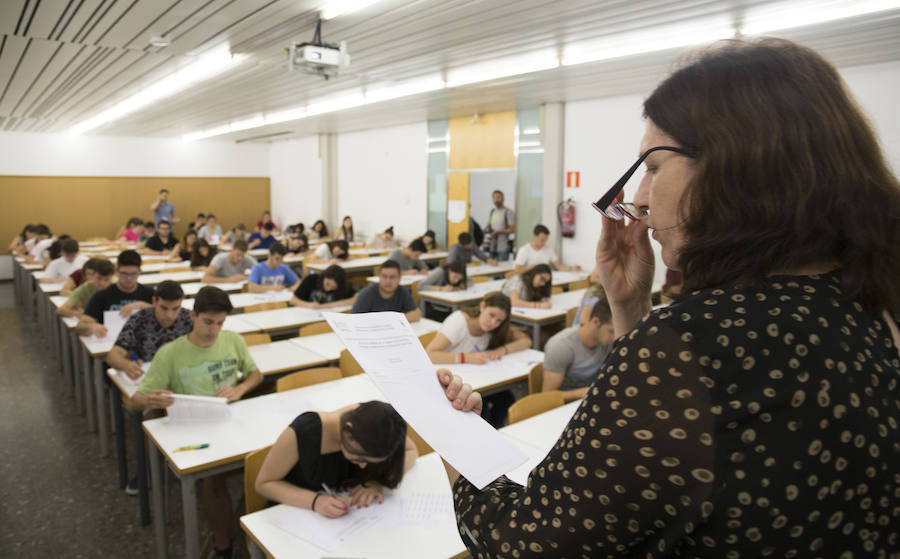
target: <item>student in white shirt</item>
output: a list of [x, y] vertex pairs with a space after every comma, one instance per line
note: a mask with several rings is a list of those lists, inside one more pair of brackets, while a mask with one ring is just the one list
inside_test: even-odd
[[79, 254], [79, 244], [74, 238], [68, 238], [61, 241], [60, 246], [62, 255], [50, 262], [45, 270], [45, 277], [41, 278], [40, 282], [54, 282], [67, 277], [83, 266], [87, 258]]
[[465, 363], [485, 363], [489, 361], [500, 359], [505, 355], [526, 349], [531, 345], [530, 339], [522, 332], [511, 326], [509, 321], [511, 308], [510, 300], [506, 295], [496, 293], [487, 296], [477, 305], [456, 311], [447, 317], [436, 335], [429, 344], [426, 349], [433, 363], [440, 364]]
[[26, 263], [43, 262], [48, 259], [50, 246], [54, 241], [50, 228], [43, 224], [38, 224], [34, 244], [28, 251], [26, 258]]
[[559, 271], [581, 271], [581, 266], [567, 266], [560, 263], [555, 252], [551, 247], [547, 246], [547, 241], [549, 237], [549, 229], [541, 224], [534, 226], [532, 242], [519, 248], [516, 256], [515, 263], [515, 268], [529, 268], [539, 264], [546, 264]]
[[218, 244], [223, 234], [221, 227], [216, 222], [216, 216], [211, 213], [206, 216], [206, 223], [197, 231], [199, 239], [206, 240], [211, 244]]
[[311, 261], [327, 261], [336, 262], [337, 259], [346, 260], [349, 256], [349, 243], [345, 240], [341, 239], [322, 243], [314, 250]]

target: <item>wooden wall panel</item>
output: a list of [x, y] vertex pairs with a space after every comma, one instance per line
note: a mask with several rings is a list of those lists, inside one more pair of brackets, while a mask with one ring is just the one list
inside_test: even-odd
[[270, 209], [270, 179], [266, 177], [102, 177], [22, 176], [0, 175], [0, 240], [4, 245], [28, 223], [45, 222], [56, 235], [66, 233], [78, 239], [93, 237], [111, 237], [131, 217], [140, 217], [148, 221], [153, 219], [153, 212], [148, 208], [162, 187], [170, 190], [170, 201], [175, 205], [175, 216], [182, 220], [175, 225], [175, 233], [180, 238], [186, 230], [187, 225], [198, 212], [215, 213], [223, 231], [238, 223], [245, 223], [251, 231], [264, 210]]
[[456, 223], [448, 220], [447, 233], [447, 247], [457, 243], [458, 235], [463, 232], [467, 232], [469, 228], [469, 223], [468, 219], [469, 215], [468, 207], [469, 197], [469, 173], [453, 172], [448, 173], [448, 189], [447, 193], [448, 201], [463, 201], [466, 205], [466, 219], [461, 223]]
[[516, 112], [509, 112], [480, 115], [473, 125], [471, 117], [449, 119], [450, 148], [449, 155], [449, 169], [514, 168], [515, 164], [514, 142], [517, 117]]

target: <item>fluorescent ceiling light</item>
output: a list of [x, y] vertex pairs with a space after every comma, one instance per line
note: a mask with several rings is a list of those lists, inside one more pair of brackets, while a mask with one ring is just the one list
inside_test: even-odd
[[377, 82], [366, 87], [365, 98], [365, 104], [381, 102], [442, 89], [445, 85], [440, 73], [427, 76], [406, 81], [385, 83]]
[[763, 34], [778, 30], [797, 28], [883, 11], [900, 8], [900, 0], [851, 0], [809, 1], [802, 1], [780, 2], [749, 9], [743, 19], [742, 33], [749, 35]]
[[565, 47], [562, 63], [565, 66], [587, 63], [688, 46], [709, 43], [734, 36], [735, 30], [730, 22], [719, 19], [710, 21], [696, 21], [686, 25], [658, 27], [637, 33], [630, 33], [612, 36], [599, 40], [573, 44]]
[[297, 120], [307, 117], [307, 112], [305, 107], [299, 107], [297, 108], [289, 109], [265, 115], [264, 120], [266, 125], [268, 125]]
[[339, 111], [357, 107], [364, 104], [364, 99], [361, 91], [353, 91], [334, 97], [330, 97], [320, 101], [315, 101], [307, 105], [306, 112], [306, 116], [311, 116]]
[[90, 118], [75, 125], [69, 130], [69, 134], [81, 134], [115, 120], [203, 81], [232, 68], [243, 60], [243, 55], [232, 55], [227, 44], [201, 56], [169, 76], [158, 81], [134, 95], [122, 101], [110, 108]]
[[379, 0], [334, 0], [322, 6], [320, 10], [322, 19], [327, 20], [343, 15], [346, 15], [365, 8], [377, 2]]
[[225, 134], [230, 133], [230, 124], [220, 126], [188, 134], [182, 137], [184, 141], [192, 141]]
[[505, 77], [542, 71], [557, 68], [559, 64], [558, 54], [554, 48], [547, 50], [504, 58], [500, 58], [448, 70], [446, 87], [451, 88], [481, 82], [489, 81]]

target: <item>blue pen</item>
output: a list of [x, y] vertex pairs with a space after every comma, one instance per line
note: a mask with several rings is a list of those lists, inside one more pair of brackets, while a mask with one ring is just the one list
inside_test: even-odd
[[322, 481], [321, 485], [325, 492], [330, 496], [335, 497], [335, 493], [323, 482]]
[[474, 345], [474, 348], [476, 352], [481, 352], [482, 350], [476, 345]]
[[138, 357], [136, 353], [137, 352], [132, 351], [130, 355], [132, 360], [135, 362], [139, 361]]

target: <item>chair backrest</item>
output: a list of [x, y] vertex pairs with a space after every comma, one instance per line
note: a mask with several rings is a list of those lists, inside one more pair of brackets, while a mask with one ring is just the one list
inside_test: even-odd
[[407, 434], [416, 446], [418, 453], [420, 457], [432, 452], [434, 450], [421, 438], [422, 437], [407, 424]]
[[565, 323], [567, 328], [572, 326], [574, 323], [575, 317], [578, 311], [578, 307], [573, 307], [568, 310], [566, 314], [566, 321]]
[[508, 411], [508, 417], [509, 425], [563, 405], [564, 400], [561, 392], [557, 390], [532, 394], [526, 396], [519, 400], [511, 406]]
[[376, 277], [380, 277], [381, 265], [378, 265], [373, 268], [373, 275]]
[[339, 367], [343, 376], [346, 377], [361, 374], [365, 372], [359, 364], [346, 348], [340, 353], [339, 363]]
[[427, 348], [428, 344], [432, 341], [437, 334], [437, 331], [433, 331], [428, 333], [420, 335], [419, 340], [423, 346]]
[[163, 269], [163, 273], [190, 272], [193, 269], [189, 266], [184, 266], [182, 267], [168, 268], [164, 270]]
[[558, 285], [555, 285], [551, 286], [551, 294], [560, 294], [564, 292], [563, 287], [564, 286]]
[[588, 279], [584, 279], [569, 283], [569, 291], [573, 291], [581, 289], [585, 289], [589, 287], [590, 283]]
[[341, 369], [334, 367], [320, 367], [299, 371], [285, 376], [278, 379], [276, 383], [276, 391], [280, 392], [311, 385], [341, 379], [342, 377]]
[[298, 333], [299, 337], [315, 335], [332, 332], [333, 331], [329, 324], [325, 321], [317, 322], [300, 327]]
[[514, 275], [521, 273], [522, 272], [526, 270], [524, 269], [514, 269], [508, 271], [504, 273], [504, 278], [508, 279], [509, 278]]
[[489, 278], [486, 276], [476, 276], [469, 278], [469, 281], [473, 283], [483, 283], [489, 281]]
[[270, 446], [254, 451], [246, 455], [244, 459], [244, 485], [246, 509], [246, 515], [259, 510], [265, 506], [267, 499], [255, 491], [255, 486], [256, 478], [268, 454], [272, 447]]
[[530, 394], [541, 393], [543, 386], [543, 363], [536, 363], [530, 370], [528, 374], [528, 389]]
[[278, 309], [287, 307], [287, 302], [282, 301], [278, 302], [264, 302], [246, 306], [243, 312], [248, 313], [259, 312], [261, 311]]
[[242, 336], [247, 346], [252, 346], [266, 344], [271, 343], [271, 338], [269, 334], [265, 333], [243, 333]]
[[419, 282], [414, 282], [410, 287], [411, 295], [416, 305], [420, 305]]

